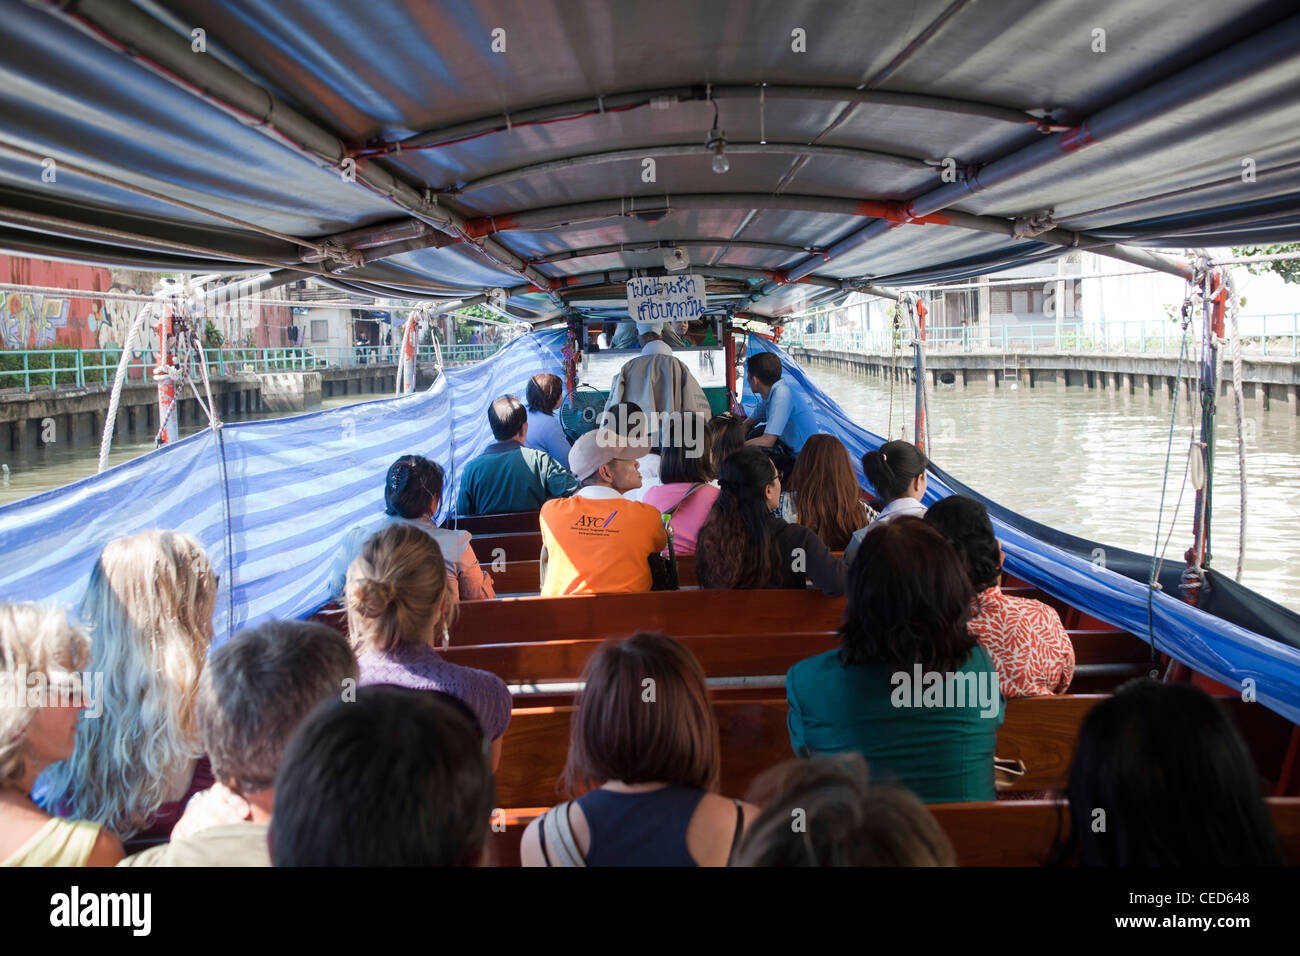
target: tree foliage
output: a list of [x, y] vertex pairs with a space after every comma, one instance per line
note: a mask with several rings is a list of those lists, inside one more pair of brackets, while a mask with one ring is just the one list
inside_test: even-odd
[[[1245, 264], [1246, 268], [1254, 274], [1262, 275], [1272, 273], [1280, 275], [1285, 282], [1300, 284], [1300, 258], [1289, 260], [1268, 260]], [[1300, 243], [1240, 247], [1233, 247], [1232, 252], [1239, 257], [1261, 256], [1281, 253], [1300, 252]]]

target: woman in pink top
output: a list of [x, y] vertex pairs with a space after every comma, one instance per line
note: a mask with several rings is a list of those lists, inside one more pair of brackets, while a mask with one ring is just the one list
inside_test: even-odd
[[671, 514], [674, 554], [695, 554], [698, 533], [719, 493], [712, 464], [712, 444], [709, 430], [700, 416], [688, 416], [690, 426], [673, 435], [661, 450], [660, 476], [662, 484], [650, 487], [641, 499], [666, 514]]

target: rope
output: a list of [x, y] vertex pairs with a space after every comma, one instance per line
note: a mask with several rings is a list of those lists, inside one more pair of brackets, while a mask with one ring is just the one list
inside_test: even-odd
[[1223, 274], [1228, 286], [1227, 308], [1230, 314], [1230, 343], [1232, 366], [1232, 383], [1237, 431], [1237, 449], [1238, 455], [1240, 512], [1238, 553], [1235, 580], [1240, 582], [1243, 572], [1246, 547], [1247, 515], [1247, 483], [1245, 454], [1242, 370], [1242, 342], [1239, 329], [1239, 305], [1230, 271], [1224, 269]]
[[120, 400], [121, 391], [125, 382], [127, 369], [130, 363], [132, 346], [147, 316], [149, 310], [141, 308], [129, 329], [124, 342], [123, 349], [115, 375], [105, 420], [104, 430], [101, 439], [97, 473], [105, 471], [108, 462]]
[[886, 441], [893, 440], [892, 431], [892, 417], [894, 401], [898, 339], [898, 334], [900, 323], [899, 310], [901, 306], [895, 305], [894, 320], [891, 330], [891, 351], [890, 374], [889, 407], [886, 435]]
[[[1153, 555], [1148, 581], [1147, 620], [1153, 669], [1156, 662], [1157, 647], [1153, 607], [1155, 590], [1160, 589], [1159, 573], [1163, 564], [1165, 551], [1172, 536], [1177, 516], [1176, 510], [1162, 550], [1160, 541], [1167, 488], [1167, 484], [1175, 432], [1178, 406], [1178, 393], [1181, 386], [1181, 370], [1187, 349], [1194, 298], [1195, 282], [1189, 282], [1182, 309], [1182, 336], [1173, 392], [1169, 431]], [[1189, 448], [1189, 457], [1178, 502], [1180, 507], [1186, 485], [1187, 475], [1190, 468], [1191, 450]]]

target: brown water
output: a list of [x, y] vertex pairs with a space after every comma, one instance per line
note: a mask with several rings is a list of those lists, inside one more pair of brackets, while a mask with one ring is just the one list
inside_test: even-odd
[[[931, 410], [932, 456], [941, 467], [990, 498], [1040, 522], [1106, 544], [1150, 554], [1154, 547], [1171, 407], [1165, 396], [1047, 387], [1028, 389], [941, 386], [933, 392]], [[1300, 610], [1300, 448], [1300, 419], [1276, 405], [1268, 414], [1246, 402], [1248, 534], [1243, 584], [1293, 609]], [[891, 420], [889, 387], [880, 381], [810, 365], [811, 375], [857, 421], [874, 432], [900, 437], [904, 426], [911, 438], [912, 396], [910, 388], [895, 387]], [[98, 446], [53, 445], [21, 455], [8, 454], [9, 479], [0, 478], [0, 505], [87, 477], [95, 472]], [[1220, 400], [1214, 508], [1214, 566], [1229, 574], [1235, 572], [1239, 510], [1235, 423], [1230, 398]], [[1180, 397], [1163, 532], [1167, 535], [1183, 476], [1189, 432], [1187, 404]], [[1191, 541], [1193, 490], [1189, 480], [1166, 556], [1177, 564]], [[111, 461], [115, 465], [151, 450], [152, 442], [113, 446]], [[325, 409], [388, 396], [384, 394], [338, 396], [323, 402]], [[271, 412], [241, 417], [245, 420], [275, 417]]]
[[[0, 475], [0, 505], [68, 484], [95, 474], [99, 451], [97, 443], [68, 444], [57, 443], [22, 452], [0, 452], [0, 461], [8, 465], [8, 476]], [[114, 442], [110, 452], [109, 466], [120, 464], [154, 449], [153, 439]], [[323, 399], [321, 409], [327, 409], [393, 396], [387, 392], [380, 394], [353, 394]], [[230, 422], [249, 421], [286, 417], [286, 413], [256, 412], [242, 414], [229, 418]], [[185, 437], [203, 429], [206, 425], [195, 422], [181, 427], [181, 437]]]
[[[1096, 541], [1149, 554], [1154, 550], [1172, 403], [1163, 396], [1056, 387], [990, 389], [982, 385], [964, 389], [942, 385], [932, 393], [930, 412], [933, 460], [952, 475], [988, 497], [1034, 520]], [[1275, 403], [1267, 414], [1249, 400], [1245, 404], [1247, 499], [1246, 558], [1241, 583], [1295, 610], [1300, 610], [1300, 419]], [[899, 438], [903, 426], [912, 437], [913, 396], [910, 387], [896, 386], [890, 430], [890, 389], [882, 381], [809, 365], [813, 378], [854, 420], [878, 434]], [[1238, 551], [1239, 506], [1237, 432], [1231, 396], [1219, 400], [1213, 504], [1213, 567], [1234, 575]], [[1185, 470], [1190, 429], [1187, 404], [1180, 395], [1161, 544], [1168, 532]], [[1194, 489], [1189, 478], [1165, 558], [1179, 565], [1191, 539]]]

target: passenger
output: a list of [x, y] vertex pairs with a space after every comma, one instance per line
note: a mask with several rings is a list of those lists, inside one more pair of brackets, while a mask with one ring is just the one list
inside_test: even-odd
[[71, 757], [50, 767], [42, 778], [43, 806], [60, 816], [102, 823], [125, 841], [127, 853], [167, 839], [190, 797], [215, 782], [207, 758], [203, 756], [193, 707], [199, 678], [213, 634], [212, 618], [219, 582], [200, 543], [185, 533], [147, 530], [106, 544], [94, 567], [77, 615], [92, 640], [90, 672], [103, 675], [102, 716], [78, 722], [76, 748]]
[[702, 669], [692, 654], [677, 641], [659, 634], [640, 633], [620, 642], [606, 642], [589, 659], [571, 728], [569, 752], [563, 779], [569, 792], [586, 794], [557, 806], [529, 824], [522, 838], [521, 859], [524, 866], [726, 866], [738, 846], [745, 826], [758, 814], [757, 807], [715, 794], [720, 771], [719, 730]]
[[405, 524], [387, 527], [368, 539], [347, 573], [347, 607], [350, 638], [357, 652], [361, 685], [390, 684], [424, 690], [439, 690], [463, 700], [476, 715], [491, 744], [491, 760], [494, 770], [500, 760], [501, 740], [511, 718], [512, 698], [506, 683], [494, 674], [445, 661], [435, 648], [454, 618], [457, 602], [444, 574], [430, 573], [428, 569], [442, 567], [442, 556], [434, 538]]
[[746, 445], [764, 448], [775, 448], [778, 438], [785, 442], [795, 456], [799, 455], [806, 441], [818, 431], [814, 410], [806, 398], [782, 380], [782, 366], [777, 354], [770, 352], [762, 352], [749, 358], [746, 364], [747, 381], [752, 392], [760, 398], [752, 414], [746, 421], [746, 432], [761, 423], [765, 423], [764, 435], [748, 439]]
[[494, 807], [494, 783], [479, 724], [459, 700], [444, 694], [387, 686], [359, 688], [355, 701], [333, 700], [322, 704], [301, 726], [286, 749], [275, 783], [275, 811], [269, 847], [274, 866], [391, 867], [475, 866], [482, 860]]
[[567, 496], [576, 490], [577, 484], [563, 466], [547, 453], [534, 448], [525, 447], [528, 429], [527, 410], [514, 396], [503, 396], [493, 401], [489, 408], [488, 419], [496, 441], [488, 445], [482, 454], [467, 463], [462, 473], [456, 513], [461, 516], [530, 511], [537, 510], [546, 500]]
[[[733, 865], [744, 867], [828, 867], [832, 866], [951, 867], [957, 864], [955, 851], [936, 819], [917, 797], [902, 787], [878, 784], [870, 780], [867, 765], [858, 753], [786, 761], [762, 774], [751, 787], [749, 797], [764, 808], [760, 816], [748, 830]], [[797, 830], [792, 824], [797, 818], [802, 825]]]
[[963, 558], [977, 596], [975, 613], [968, 626], [991, 656], [999, 673], [1003, 697], [1012, 698], [1066, 693], [1072, 679], [1075, 662], [1075, 649], [1055, 609], [1041, 601], [1002, 594], [1000, 585], [1003, 555], [984, 505], [968, 496], [949, 496], [930, 507], [924, 519], [943, 534]]
[[1068, 788], [1072, 831], [1063, 856], [1067, 859], [1075, 855], [1083, 866], [1178, 868], [1277, 865], [1286, 861], [1267, 803], [1261, 795], [1261, 779], [1250, 753], [1233, 723], [1214, 700], [1198, 687], [1143, 678], [1130, 682], [1089, 711], [1079, 732]]
[[568, 457], [571, 445], [555, 413], [563, 398], [563, 383], [559, 376], [547, 372], [532, 377], [526, 390], [528, 431], [525, 446], [543, 451], [550, 455], [567, 470], [569, 466]]
[[712, 417], [708, 423], [712, 447], [712, 462], [715, 473], [720, 467], [722, 463], [731, 453], [745, 446], [746, 427], [744, 418], [730, 413], [722, 413]]
[[698, 535], [696, 550], [696, 571], [699, 587], [720, 589], [805, 588], [809, 582], [834, 597], [845, 592], [845, 566], [812, 531], [798, 524], [789, 524], [772, 513], [780, 501], [780, 479], [775, 466], [761, 449], [745, 448], [730, 455], [720, 467], [720, 493]]
[[[640, 406], [632, 402], [622, 402], [610, 406], [602, 413], [599, 423], [599, 427], [608, 429], [636, 444], [650, 444], [649, 419]], [[660, 474], [661, 455], [652, 447], [649, 452], [637, 460], [642, 484], [637, 488], [630, 488], [622, 494], [631, 501], [643, 501], [645, 492], [661, 483]]]
[[861, 499], [861, 491], [854, 473], [847, 449], [835, 436], [817, 433], [809, 438], [798, 458], [791, 479], [798, 522], [819, 536], [832, 551], [843, 551], [856, 531], [869, 523], [871, 513]]
[[584, 484], [574, 497], [547, 502], [540, 511], [542, 596], [650, 591], [653, 581], [648, 557], [665, 549], [668, 540], [659, 510], [649, 504], [625, 500], [622, 493], [641, 484], [636, 460], [646, 454], [647, 446], [607, 429], [597, 429], [581, 436], [572, 448], [571, 459], [574, 471]]
[[612, 379], [607, 407], [628, 402], [637, 404], [648, 417], [648, 436], [653, 446], [661, 443], [660, 434], [673, 415], [696, 414], [709, 418], [711, 410], [707, 397], [686, 364], [672, 354], [672, 348], [662, 339], [663, 323], [637, 323], [641, 354], [625, 363]]
[[881, 510], [871, 523], [855, 532], [845, 549], [844, 561], [851, 565], [866, 533], [877, 525], [903, 515], [923, 518], [927, 509], [920, 503], [927, 487], [926, 470], [929, 466], [928, 458], [914, 445], [906, 441], [896, 440], [885, 443], [880, 449], [866, 452], [862, 458], [863, 471], [875, 490], [875, 495]]
[[473, 547], [471, 534], [466, 531], [440, 528], [435, 523], [444, 486], [444, 472], [437, 463], [417, 455], [406, 455], [394, 462], [386, 475], [384, 493], [386, 507], [384, 520], [377, 526], [356, 526], [348, 532], [335, 557], [330, 580], [331, 600], [340, 605], [344, 603], [347, 570], [367, 539], [378, 529], [396, 524], [406, 524], [419, 528], [437, 542], [445, 561], [449, 582], [461, 600], [483, 600], [496, 598], [491, 575], [479, 563]]
[[660, 335], [665, 344], [673, 349], [687, 348], [688, 343], [684, 341], [674, 328], [657, 322], [639, 323], [629, 319], [618, 322], [613, 334], [610, 349], [621, 350], [639, 348], [643, 343], [638, 340], [645, 326], [663, 326]]
[[854, 751], [863, 754], [876, 780], [895, 779], [927, 803], [994, 800], [994, 747], [1005, 709], [992, 659], [967, 629], [974, 594], [960, 557], [934, 528], [909, 516], [882, 525], [866, 535], [858, 559], [850, 566], [848, 604], [840, 633], [842, 648], [800, 661], [787, 672], [788, 725], [793, 749], [798, 755]]
[[[46, 814], [29, 796], [39, 774], [49, 765], [73, 756], [79, 715], [84, 707], [97, 708], [99, 689], [92, 674], [87, 682], [81, 673], [91, 658], [90, 642], [82, 631], [70, 625], [64, 612], [32, 604], [0, 604], [0, 867], [39, 866], [111, 866], [121, 859], [124, 851], [117, 837], [101, 824], [88, 820], [66, 820]], [[33, 687], [45, 689], [34, 703], [31, 694]]]
[[343, 697], [347, 680], [357, 681], [357, 662], [344, 637], [329, 627], [302, 621], [272, 621], [240, 633], [211, 653], [200, 680], [196, 709], [201, 740], [219, 783], [194, 797], [173, 832], [171, 841], [125, 859], [120, 865], [178, 867], [213, 866], [270, 866], [268, 831], [273, 812], [275, 778], [285, 750], [296, 729], [322, 701]]
[[711, 441], [706, 427], [694, 430], [701, 438], [700, 447], [694, 447], [686, 442], [678, 442], [663, 450], [660, 467], [661, 484], [647, 490], [642, 500], [662, 514], [670, 514], [674, 553], [678, 555], [695, 553], [699, 531], [719, 493], [711, 457]]

